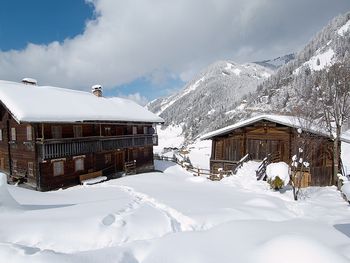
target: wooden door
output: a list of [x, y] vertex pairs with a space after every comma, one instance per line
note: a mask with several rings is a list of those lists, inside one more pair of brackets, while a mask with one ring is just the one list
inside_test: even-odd
[[115, 165], [117, 173], [118, 172], [120, 172], [124, 170], [125, 157], [124, 156], [124, 151], [118, 151], [120, 152], [116, 152], [116, 165]]

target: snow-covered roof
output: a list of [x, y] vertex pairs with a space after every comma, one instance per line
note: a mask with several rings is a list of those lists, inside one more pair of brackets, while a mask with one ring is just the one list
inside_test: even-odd
[[[201, 136], [201, 140], [210, 139], [214, 137], [227, 134], [234, 130], [239, 128], [244, 127], [257, 122], [263, 120], [274, 122], [283, 125], [294, 128], [301, 128], [306, 125], [307, 128], [303, 128], [306, 130], [313, 133], [322, 135], [328, 137], [329, 135], [326, 130], [314, 125], [309, 125], [312, 126], [308, 128], [307, 121], [297, 117], [293, 116], [278, 115], [266, 114], [262, 114], [242, 121], [226, 127], [213, 131]], [[345, 132], [343, 137], [342, 135], [341, 139], [346, 142], [350, 142], [350, 132], [349, 136], [345, 136]]]
[[88, 92], [79, 91], [48, 86], [41, 86], [27, 85], [20, 83], [0, 80], [0, 100], [11, 113], [14, 118], [19, 122], [72, 122], [95, 121], [114, 121], [162, 123], [164, 120], [131, 100], [116, 97], [110, 98], [98, 97]]

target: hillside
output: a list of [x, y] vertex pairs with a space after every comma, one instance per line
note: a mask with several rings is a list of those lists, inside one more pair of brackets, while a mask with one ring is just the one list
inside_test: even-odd
[[220, 125], [241, 100], [251, 92], [255, 91], [258, 84], [267, 79], [273, 72], [272, 70], [254, 63], [249, 63], [241, 65], [231, 61], [218, 61], [205, 69], [195, 78], [186, 85], [182, 90], [175, 94], [165, 98], [158, 99], [150, 103], [147, 108], [159, 115], [166, 120], [165, 126], [172, 125], [179, 125], [183, 127], [184, 135], [187, 140], [195, 139], [198, 135]]
[[[313, 99], [315, 99], [315, 78], [320, 75], [336, 62], [345, 64], [350, 62], [350, 12], [336, 17], [323, 29], [297, 54], [296, 58], [280, 68], [277, 72], [259, 86], [256, 93], [248, 97], [245, 107], [245, 111], [253, 113], [257, 111], [271, 112], [274, 111], [289, 113], [293, 111], [296, 107], [301, 107], [307, 104], [313, 104]], [[236, 115], [231, 118], [236, 119], [240, 117]]]

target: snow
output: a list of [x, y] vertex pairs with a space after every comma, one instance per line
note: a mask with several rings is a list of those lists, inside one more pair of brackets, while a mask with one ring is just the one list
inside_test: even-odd
[[[309, 66], [310, 69], [314, 71], [319, 71], [327, 67], [331, 66], [334, 62], [333, 58], [334, 58], [335, 53], [333, 49], [329, 48], [329, 49], [322, 53], [319, 52], [321, 51], [317, 51], [315, 56], [311, 57], [308, 61], [303, 64], [303, 66]], [[298, 74], [301, 68], [300, 66], [299, 68], [295, 69], [293, 73], [294, 74]]]
[[342, 193], [346, 196], [347, 199], [350, 203], [350, 182], [348, 181], [347, 180], [341, 188]]
[[347, 22], [347, 23], [342, 26], [338, 31], [338, 33], [340, 36], [344, 36], [346, 32], [348, 32], [350, 28], [350, 20], [348, 21]]
[[15, 204], [7, 204], [8, 208], [19, 204], [20, 210], [0, 209], [0, 262], [109, 262], [124, 263], [129, 262], [148, 263], [167, 262], [172, 263], [189, 262], [193, 263], [230, 262], [256, 263], [295, 262], [350, 262], [350, 207], [341, 197], [335, 187], [314, 187], [303, 190], [303, 198], [297, 202], [293, 201], [292, 193], [288, 189], [283, 193], [271, 191], [266, 182], [255, 180], [255, 170], [259, 163], [255, 162], [245, 163], [235, 176], [228, 177], [218, 182], [209, 181], [204, 176], [194, 177], [179, 166], [171, 162], [155, 161], [156, 169], [163, 171], [125, 177], [90, 186], [78, 186], [64, 190], [48, 192], [36, 192], [14, 186], [6, 186], [2, 176], [1, 193], [5, 190], [16, 200]]
[[[238, 122], [234, 124], [217, 130], [206, 134], [201, 137], [202, 140], [210, 139], [210, 138], [227, 133], [235, 129], [243, 127], [262, 120], [265, 120], [278, 123], [284, 125], [291, 127], [298, 128], [300, 127], [300, 121], [298, 118], [291, 116], [278, 115], [274, 115], [262, 114], [263, 115], [258, 115], [248, 119]], [[323, 131], [318, 127], [311, 127], [310, 130], [315, 132], [318, 133], [326, 133]]]
[[[308, 121], [303, 119], [292, 116], [279, 115], [267, 114], [261, 114], [256, 116], [255, 116], [228, 126], [208, 133], [201, 136], [201, 140], [205, 140], [210, 139], [216, 136], [226, 134], [234, 130], [254, 123], [263, 120], [265, 120], [278, 123], [286, 126], [291, 127], [298, 129], [303, 125], [308, 126]], [[310, 123], [310, 127], [304, 128], [304, 130], [308, 131], [325, 136], [329, 137], [329, 133], [327, 132], [325, 128], [320, 127]], [[350, 132], [348, 133], [343, 133], [341, 136], [341, 140], [345, 142], [350, 142]]]
[[85, 180], [82, 181], [82, 184], [85, 185], [90, 185], [105, 181], [107, 180], [107, 177], [105, 176], [98, 176], [98, 177]]
[[143, 107], [130, 100], [116, 97], [112, 98], [97, 97], [91, 93], [54, 87], [44, 86], [25, 85], [25, 84], [6, 81], [0, 81], [0, 99], [13, 115], [18, 122], [70, 122], [93, 121], [118, 121], [145, 122], [160, 123], [165, 121]]
[[241, 69], [237, 68], [235, 68], [233, 64], [229, 63], [228, 62], [225, 68], [225, 70], [230, 71], [236, 75], [237, 76], [239, 76], [242, 71]]
[[269, 164], [266, 168], [266, 172], [268, 179], [274, 180], [277, 176], [282, 180], [283, 180], [285, 187], [289, 182], [290, 178], [289, 177], [289, 165], [284, 162], [280, 162], [276, 163], [273, 163]]
[[[184, 142], [184, 137], [182, 134], [183, 132], [182, 125], [170, 125], [164, 128], [163, 128], [159, 126], [157, 127], [158, 141], [158, 145], [154, 147], [154, 152], [158, 154], [162, 154], [165, 147], [166, 148], [181, 148]], [[173, 156], [168, 156], [171, 157]]]

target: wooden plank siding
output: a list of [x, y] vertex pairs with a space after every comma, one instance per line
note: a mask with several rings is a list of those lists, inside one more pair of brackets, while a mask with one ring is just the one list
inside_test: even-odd
[[[152, 123], [118, 123], [114, 122], [100, 123], [18, 123], [1, 103], [0, 105], [0, 170], [8, 175], [9, 181], [21, 179], [35, 189], [44, 191], [79, 184], [79, 175], [101, 171], [103, 175], [114, 177], [123, 172], [125, 162], [136, 160], [136, 172], [142, 172], [154, 170], [153, 147], [159, 141], [153, 133]], [[44, 158], [42, 150], [45, 145], [58, 145], [52, 148], [61, 154], [60, 150], [70, 149], [79, 142], [89, 141], [102, 146], [86, 152], [83, 148], [79, 148], [82, 152], [70, 152], [56, 158]], [[54, 176], [54, 163], [63, 161], [63, 174]], [[76, 158], [84, 160], [79, 162], [79, 166], [83, 165], [83, 169], [76, 171]], [[132, 144], [126, 144], [121, 147], [120, 142], [131, 139]], [[11, 129], [15, 130], [15, 139], [11, 135]], [[27, 131], [32, 138], [27, 138]], [[61, 148], [64, 143], [67, 148]]]
[[[240, 128], [223, 135], [212, 138], [212, 152], [210, 162], [211, 171], [216, 173], [219, 168], [226, 170], [234, 168], [236, 163], [246, 154], [250, 154], [253, 160], [261, 161], [269, 154], [276, 154], [280, 157], [274, 161], [282, 161], [289, 164], [293, 155], [297, 153], [298, 141], [299, 135], [296, 129], [268, 121], [260, 121]], [[310, 163], [310, 173], [307, 181], [310, 185], [317, 186], [323, 186], [330, 185], [333, 165], [332, 156], [333, 142], [326, 137], [318, 136], [315, 135], [310, 144], [312, 155], [307, 161]]]

